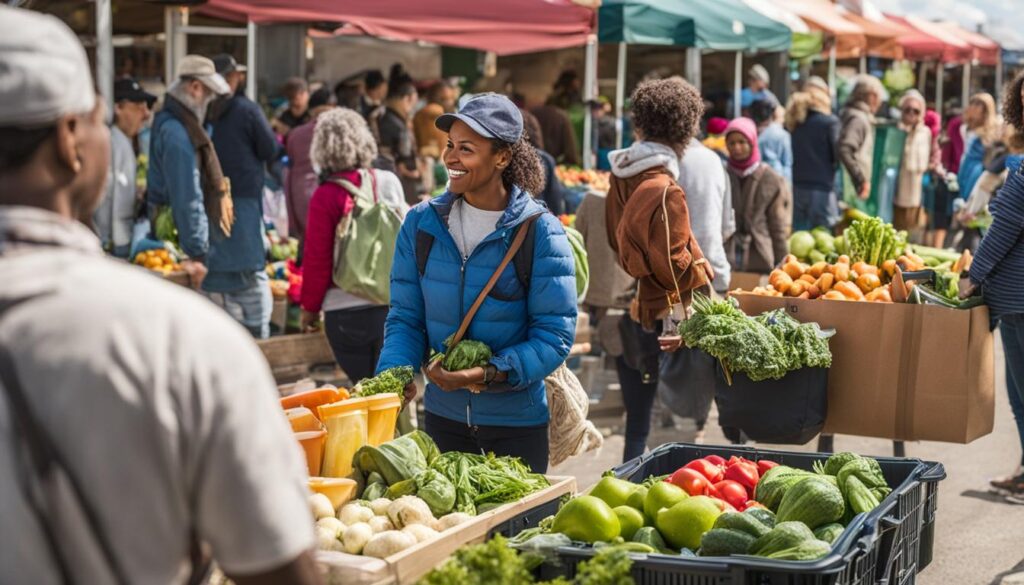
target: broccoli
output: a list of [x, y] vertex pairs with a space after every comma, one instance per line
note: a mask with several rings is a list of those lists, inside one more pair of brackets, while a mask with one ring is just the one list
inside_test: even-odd
[[388, 369], [374, 377], [363, 380], [356, 384], [354, 390], [354, 394], [359, 397], [387, 393], [394, 393], [402, 395], [406, 386], [413, 381], [413, 368], [409, 366], [401, 366]]

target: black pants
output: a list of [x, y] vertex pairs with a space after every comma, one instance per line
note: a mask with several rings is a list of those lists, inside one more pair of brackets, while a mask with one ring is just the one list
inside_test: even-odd
[[499, 456], [507, 456], [520, 457], [535, 473], [546, 473], [549, 459], [548, 425], [521, 427], [495, 426], [469, 426], [463, 421], [456, 421], [426, 411], [425, 416], [425, 431], [435, 442], [441, 452], [453, 451], [483, 454], [492, 452]]
[[647, 440], [650, 432], [653, 407], [657, 393], [658, 377], [649, 373], [646, 378], [641, 372], [630, 367], [624, 357], [620, 356], [616, 359], [616, 364], [622, 399], [626, 410], [626, 422], [625, 429], [623, 461], [629, 461], [645, 453]]
[[368, 307], [330, 311], [325, 312], [324, 319], [325, 332], [337, 362], [350, 380], [354, 383], [374, 375], [384, 340], [384, 325], [389, 310], [386, 306]]

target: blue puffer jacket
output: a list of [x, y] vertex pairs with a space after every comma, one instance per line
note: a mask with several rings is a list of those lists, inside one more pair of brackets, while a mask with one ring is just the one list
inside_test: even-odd
[[[536, 222], [532, 276], [529, 291], [524, 291], [510, 262], [471, 323], [466, 338], [481, 341], [496, 352], [491, 364], [508, 373], [508, 383], [475, 395], [466, 390], [446, 392], [429, 383], [425, 395], [425, 409], [433, 414], [472, 425], [507, 426], [532, 426], [547, 423], [549, 416], [543, 379], [566, 359], [574, 340], [577, 309], [573, 256], [562, 226], [555, 216], [545, 212]], [[405, 219], [397, 243], [391, 277], [391, 304], [378, 371], [402, 365], [420, 366], [431, 350], [443, 351], [443, 341], [457, 330], [465, 311], [469, 309], [507, 251], [517, 226], [530, 216], [545, 211], [543, 206], [517, 187], [496, 229], [479, 244], [465, 263], [448, 229], [448, 215], [457, 196], [449, 193], [413, 208]], [[434, 236], [423, 278], [419, 274], [416, 261], [416, 233], [422, 230]]]

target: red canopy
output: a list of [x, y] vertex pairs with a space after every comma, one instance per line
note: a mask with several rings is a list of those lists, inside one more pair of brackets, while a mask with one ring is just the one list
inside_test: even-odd
[[926, 31], [916, 27], [912, 21], [900, 16], [885, 14], [886, 18], [903, 26], [908, 31], [897, 39], [903, 50], [905, 58], [913, 61], [926, 60], [935, 60], [946, 63], [963, 61], [970, 58], [970, 47], [955, 38], [950, 39], [948, 34], [945, 39], [930, 34]]
[[973, 50], [973, 58], [983, 65], [994, 65], [998, 62], [1000, 55], [1000, 46], [993, 41], [979, 34], [964, 29], [955, 23], [946, 21], [938, 24], [953, 35], [968, 44]]
[[467, 2], [463, 0], [231, 0], [210, 0], [202, 9], [205, 13], [232, 20], [251, 20], [257, 23], [304, 22], [339, 22], [372, 36], [403, 41], [425, 41], [443, 45], [491, 51], [501, 55], [541, 51], [584, 45], [588, 34], [593, 32], [596, 21], [595, 0], [512, 0]]

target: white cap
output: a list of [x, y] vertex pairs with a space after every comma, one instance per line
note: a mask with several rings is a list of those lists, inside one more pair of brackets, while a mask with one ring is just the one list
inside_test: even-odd
[[216, 72], [216, 67], [211, 59], [198, 55], [186, 55], [178, 65], [177, 75], [179, 79], [183, 77], [189, 77], [194, 78], [200, 81], [216, 94], [225, 95], [230, 93], [230, 87], [222, 76]]
[[55, 17], [23, 9], [13, 8], [0, 4], [0, 127], [29, 127], [47, 125], [68, 114], [80, 114], [92, 111], [97, 101], [89, 63], [82, 45], [69, 27]]
[[754, 64], [748, 71], [748, 77], [758, 80], [764, 83], [770, 83], [770, 77], [766, 68], [759, 64]]

